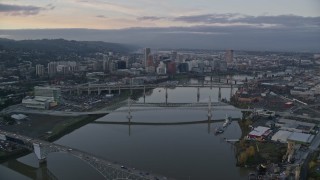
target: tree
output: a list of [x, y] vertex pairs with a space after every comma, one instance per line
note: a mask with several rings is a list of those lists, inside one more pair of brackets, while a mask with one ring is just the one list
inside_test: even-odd
[[247, 153], [245, 152], [241, 152], [241, 154], [240, 154], [238, 159], [239, 163], [240, 164], [244, 164], [247, 160], [248, 156], [247, 158]]
[[248, 157], [254, 156], [255, 154], [255, 148], [252, 146], [250, 146], [250, 147], [246, 149], [246, 153]]

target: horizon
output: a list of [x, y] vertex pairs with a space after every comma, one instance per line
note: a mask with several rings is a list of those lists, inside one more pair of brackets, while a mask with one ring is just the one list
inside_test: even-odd
[[18, 40], [27, 39], [58, 39], [94, 41], [98, 40], [108, 42], [135, 45], [144, 47], [161, 48], [216, 49], [234, 49], [272, 51], [309, 51], [316, 52], [320, 51], [320, 13], [316, 7], [320, 7], [320, 2], [316, 0], [302, 1], [297, 0], [269, 1], [260, 1], [248, 0], [240, 2], [234, 0], [222, 1], [216, 1], [202, 0], [197, 2], [176, 0], [156, 2], [145, 0], [130, 1], [126, 0], [117, 1], [111, 0], [95, 0], [91, 1], [79, 0], [54, 1], [50, 0], [39, 1], [33, 0], [19, 0], [13, 1], [5, 0], [0, 3], [0, 14], [1, 20], [0, 37]]

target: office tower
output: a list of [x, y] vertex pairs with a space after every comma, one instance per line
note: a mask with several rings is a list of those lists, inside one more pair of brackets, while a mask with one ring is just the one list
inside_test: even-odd
[[45, 72], [44, 66], [40, 64], [37, 64], [36, 67], [36, 75], [39, 76], [43, 76], [44, 74], [44, 70]]
[[227, 63], [232, 63], [233, 61], [233, 50], [227, 50], [225, 54], [225, 59]]
[[177, 59], [177, 52], [176, 51], [172, 51], [171, 53], [171, 57], [172, 61], [176, 61]]
[[171, 75], [174, 74], [176, 74], [176, 63], [174, 62], [169, 62], [167, 65], [167, 73]]
[[145, 48], [144, 53], [144, 62], [143, 63], [144, 67], [147, 67], [147, 64], [148, 58], [151, 52], [150, 48]]
[[53, 76], [56, 75], [57, 71], [57, 69], [58, 63], [56, 62], [52, 62], [48, 63], [48, 74], [49, 76]]

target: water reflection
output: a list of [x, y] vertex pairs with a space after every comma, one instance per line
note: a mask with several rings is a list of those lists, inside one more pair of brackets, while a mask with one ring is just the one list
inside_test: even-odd
[[[181, 110], [174, 109], [142, 111], [132, 112], [132, 118], [128, 119], [126, 113], [115, 112], [99, 119], [94, 123], [90, 123], [59, 139], [55, 143], [68, 146], [88, 152], [111, 161], [116, 161], [138, 169], [154, 172], [178, 179], [199, 179], [203, 180], [220, 179], [247, 179], [245, 170], [235, 167], [236, 161], [233, 146], [225, 142], [223, 138], [234, 139], [241, 137], [241, 131], [237, 122], [233, 121], [227, 128], [224, 133], [216, 136], [213, 131], [216, 127], [221, 126], [223, 122], [217, 122], [216, 119], [224, 119], [227, 114], [235, 118], [241, 118], [241, 112], [235, 110], [231, 106], [224, 109], [218, 109], [212, 106], [213, 110], [211, 121], [208, 121], [208, 110], [201, 111]], [[66, 154], [56, 153], [48, 155], [48, 167], [59, 179], [104, 179], [97, 172], [84, 162], [77, 159]], [[176, 88], [174, 89], [168, 89], [168, 102], [179, 103], [192, 103], [197, 102], [197, 88]], [[210, 96], [216, 103], [219, 99], [219, 88], [200, 88], [199, 102], [208, 102]], [[146, 102], [165, 102], [165, 88], [156, 88], [145, 98]], [[37, 160], [32, 153], [31, 154], [17, 160], [20, 162], [37, 167]], [[230, 99], [230, 88], [221, 88], [221, 98]], [[31, 172], [31, 177], [27, 174], [9, 172], [10, 180], [17, 176], [29, 177], [35, 179]], [[15, 161], [14, 166], [7, 164], [2, 165], [11, 168], [18, 168], [29, 172], [28, 168], [18, 165]], [[0, 175], [8, 172], [0, 167]], [[137, 100], [142, 103], [145, 99], [141, 97]], [[41, 172], [48, 168], [44, 167], [40, 170]], [[158, 125], [154, 123], [163, 123]], [[49, 178], [45, 174], [45, 178]]]

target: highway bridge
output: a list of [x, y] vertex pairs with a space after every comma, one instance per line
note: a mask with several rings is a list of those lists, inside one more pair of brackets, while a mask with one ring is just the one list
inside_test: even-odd
[[8, 141], [22, 147], [34, 152], [41, 163], [46, 161], [47, 156], [51, 153], [59, 152], [68, 154], [78, 158], [85, 162], [93, 168], [102, 175], [105, 179], [112, 180], [118, 180], [122, 179], [131, 180], [139, 180], [162, 179], [172, 179], [159, 175], [145, 172], [141, 170], [137, 170], [133, 168], [127, 167], [123, 165], [109, 161], [83, 151], [79, 150], [69, 147], [60, 145], [37, 139], [33, 139], [29, 137], [1, 130], [0, 131], [0, 140]]
[[221, 83], [199, 84], [145, 84], [141, 85], [137, 84], [138, 85], [132, 84], [111, 84], [113, 85], [105, 84], [88, 84], [84, 85], [66, 86], [55, 86], [60, 88], [64, 92], [69, 92], [70, 94], [75, 93], [79, 95], [83, 93], [84, 92], [90, 95], [91, 93], [95, 92], [100, 95], [102, 91], [107, 91], [109, 94], [117, 92], [120, 95], [122, 90], [142, 90], [146, 91], [146, 89], [163, 88], [167, 89], [168, 88], [186, 87], [201, 88], [237, 88], [241, 86], [242, 85], [238, 84], [235, 80], [235, 84], [227, 83]]
[[[15, 113], [36, 114], [40, 114], [56, 116], [72, 116], [95, 115], [106, 115], [110, 113], [128, 113], [130, 108], [130, 112], [153, 111], [159, 111], [174, 110], [181, 111], [185, 110], [192, 111], [207, 111], [209, 107], [209, 103], [200, 102], [198, 103], [165, 103], [161, 102], [157, 103], [146, 103], [138, 102], [131, 100], [128, 103], [124, 101], [103, 109], [102, 110], [90, 111], [77, 112], [73, 111], [66, 111], [44, 110], [33, 109], [19, 108], [13, 108], [5, 111], [8, 113]], [[212, 110], [223, 110], [234, 111], [251, 112], [255, 109], [239, 109], [222, 102], [212, 102], [210, 106], [212, 106]]]

